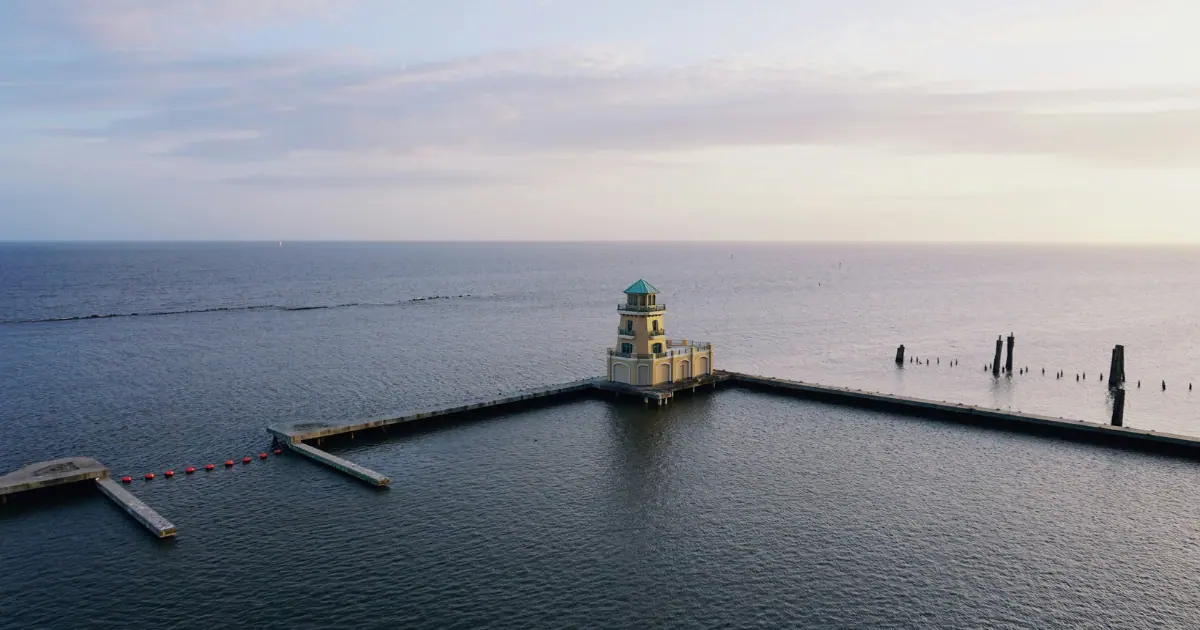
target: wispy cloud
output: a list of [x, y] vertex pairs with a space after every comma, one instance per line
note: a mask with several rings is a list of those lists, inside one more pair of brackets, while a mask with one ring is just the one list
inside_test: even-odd
[[407, 189], [418, 188], [456, 188], [492, 185], [501, 182], [497, 177], [478, 173], [430, 170], [406, 170], [375, 174], [353, 174], [333, 175], [329, 174], [261, 175], [235, 176], [223, 179], [226, 183], [263, 188], [280, 188], [290, 190], [344, 188], [379, 188], [398, 187]]
[[156, 48], [204, 36], [218, 30], [248, 26], [260, 26], [274, 21], [332, 15], [351, 4], [354, 0], [8, 0], [6, 9], [7, 25], [0, 27], [0, 35], [19, 43], [32, 44], [71, 42], [107, 50], [122, 50]]
[[1200, 137], [1183, 131], [1200, 127], [1200, 87], [1069, 90], [982, 90], [963, 85], [930, 84], [889, 75], [831, 75], [792, 65], [754, 65], [717, 62], [675, 69], [655, 68], [593, 54], [543, 52], [486, 56], [418, 66], [386, 68], [331, 59], [275, 58], [176, 61], [141, 58], [118, 62], [103, 60], [91, 68], [45, 69], [16, 87], [0, 88], [0, 102], [58, 108], [105, 106], [136, 110], [85, 132], [113, 143], [148, 143], [169, 136], [190, 138], [164, 151], [172, 156], [227, 160], [272, 160], [300, 152], [388, 152], [401, 155], [443, 151], [497, 153], [621, 151], [626, 152], [669, 151], [728, 146], [827, 145], [874, 146], [955, 153], [1046, 154], [1098, 161], [1148, 164], [1193, 163], [1200, 159]]
[[[1019, 202], [1043, 201], [1034, 218], [1079, 198], [1085, 206], [1156, 196], [1159, 207], [1193, 208], [1200, 152], [1200, 67], [1188, 62], [1200, 52], [1191, 33], [1200, 13], [1192, 0], [1014, 0], [1008, 4], [970, 0], [863, 0], [849, 4], [767, 0], [750, 7], [705, 0], [690, 5], [622, 0], [610, 2], [312, 0], [0, 0], [0, 172], [0, 192], [45, 209], [58, 199], [73, 213], [53, 219], [40, 210], [26, 213], [26, 225], [76, 222], [97, 207], [137, 225], [155, 225], [161, 208], [190, 208], [188, 229], [220, 222], [274, 226], [300, 205], [318, 232], [345, 219], [347, 206], [360, 208], [356, 230], [375, 236], [374, 219], [417, 230], [438, 219], [437, 236], [454, 235], [464, 221], [487, 233], [476, 208], [508, 214], [487, 217], [524, 234], [563, 219], [562, 206], [573, 208], [566, 234], [589, 215], [589, 234], [610, 230], [613, 205], [657, 206], [659, 224], [713, 237], [764, 230], [794, 213], [801, 195], [812, 200], [809, 226], [832, 225], [822, 209], [909, 206], [915, 215], [934, 199], [940, 212], [973, 205], [986, 215], [1015, 203], [1011, 190], [1037, 189]], [[724, 204], [741, 204], [756, 221], [726, 220]], [[693, 212], [709, 212], [704, 223], [686, 220]], [[842, 228], [855, 228], [852, 211]]]

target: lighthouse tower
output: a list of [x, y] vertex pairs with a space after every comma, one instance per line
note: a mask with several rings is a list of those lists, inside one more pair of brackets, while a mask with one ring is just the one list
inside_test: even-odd
[[639, 280], [624, 290], [626, 300], [617, 306], [619, 317], [616, 346], [608, 351], [607, 374], [611, 381], [644, 386], [653, 386], [683, 381], [710, 374], [712, 369], [712, 344], [685, 340], [667, 340], [665, 322], [666, 306], [657, 302], [658, 290], [644, 280]]

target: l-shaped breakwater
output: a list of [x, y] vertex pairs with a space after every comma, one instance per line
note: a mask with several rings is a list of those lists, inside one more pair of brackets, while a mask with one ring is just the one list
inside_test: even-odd
[[385, 432], [392, 426], [458, 422], [483, 414], [496, 414], [528, 405], [545, 405], [579, 398], [611, 398], [640, 399], [644, 404], [669, 405], [677, 393], [731, 387], [843, 406], [850, 406], [904, 415], [1012, 431], [1200, 459], [1200, 438], [1162, 432], [954, 403], [717, 370], [710, 375], [653, 386], [636, 386], [596, 378], [525, 390], [493, 398], [483, 398], [457, 404], [349, 423], [303, 423], [286, 427], [269, 427], [268, 431], [277, 442], [304, 456], [377, 487], [387, 487], [391, 478], [341, 458], [318, 448], [324, 439], [367, 432]]
[[[346, 423], [302, 422], [290, 426], [266, 428], [276, 443], [296, 453], [375, 487], [388, 487], [392, 478], [321, 449], [323, 440], [364, 434], [385, 435], [390, 427], [417, 427], [445, 425], [504, 413], [531, 406], [546, 406], [583, 398], [632, 400], [659, 407], [669, 406], [677, 394], [725, 388], [735, 388], [841, 406], [850, 406], [890, 413], [1107, 445], [1111, 447], [1157, 452], [1200, 460], [1200, 438], [1141, 429], [982, 407], [718, 370], [708, 375], [652, 386], [638, 386], [596, 378], [518, 391], [496, 397], [480, 398], [445, 406]], [[68, 458], [30, 465], [0, 478], [0, 503], [7, 502], [10, 495], [59, 489], [89, 480], [158, 538], [175, 536], [176, 527], [110, 479], [106, 466], [90, 458]]]

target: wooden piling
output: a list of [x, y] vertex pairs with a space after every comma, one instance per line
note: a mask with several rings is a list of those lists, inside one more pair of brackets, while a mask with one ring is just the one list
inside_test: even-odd
[[1110, 364], [1109, 381], [1109, 387], [1115, 389], [1124, 384], [1125, 380], [1124, 349], [1124, 345], [1115, 345], [1112, 351], [1112, 359]]
[[1123, 415], [1125, 400], [1125, 391], [1122, 387], [1114, 390], [1114, 397], [1112, 417], [1112, 426], [1123, 427]]
[[1015, 343], [1015, 337], [1011, 332], [1007, 339], [1007, 353], [1006, 357], [1005, 370], [1007, 374], [1011, 375], [1013, 371], [1013, 355]]
[[902, 343], [897, 349], [895, 360], [897, 365], [903, 365], [905, 357], [905, 347]]
[[994, 360], [992, 364], [992, 368], [993, 376], [999, 376], [1001, 363], [1000, 364], [1003, 347], [1003, 338], [999, 336], [996, 342]]

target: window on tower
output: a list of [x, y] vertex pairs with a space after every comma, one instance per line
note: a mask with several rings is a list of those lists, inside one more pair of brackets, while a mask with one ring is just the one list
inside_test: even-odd
[[622, 343], [621, 348], [622, 353], [628, 354], [633, 352], [633, 344], [629, 343]]

